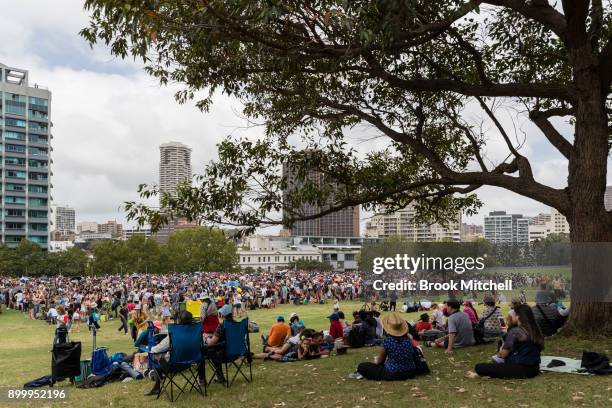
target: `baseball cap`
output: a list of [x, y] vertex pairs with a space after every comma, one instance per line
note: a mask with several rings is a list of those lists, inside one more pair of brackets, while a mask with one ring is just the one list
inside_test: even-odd
[[327, 317], [332, 320], [339, 320], [339, 317], [337, 313], [333, 313], [328, 316]]
[[296, 312], [292, 312], [290, 316], [290, 320], [291, 319], [295, 317], [298, 316]]
[[285, 321], [284, 316], [280, 315], [278, 316], [277, 317], [277, 322], [284, 321]]

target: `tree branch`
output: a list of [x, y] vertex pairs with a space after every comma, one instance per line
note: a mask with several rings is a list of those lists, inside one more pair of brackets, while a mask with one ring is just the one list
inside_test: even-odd
[[539, 128], [552, 145], [556, 147], [559, 152], [569, 160], [573, 149], [573, 145], [559, 133], [548, 119], [550, 116], [557, 116], [557, 110], [551, 109], [544, 112], [536, 110], [529, 112], [529, 117], [534, 124]]

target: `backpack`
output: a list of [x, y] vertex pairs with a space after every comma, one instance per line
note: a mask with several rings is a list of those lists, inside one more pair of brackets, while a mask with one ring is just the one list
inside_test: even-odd
[[473, 324], [473, 330], [474, 334], [475, 344], [483, 344], [488, 343], [484, 340], [485, 334], [485, 323], [496, 311], [500, 307], [495, 306], [491, 312], [486, 316], [480, 319], [477, 323]]
[[587, 372], [598, 375], [612, 374], [612, 366], [610, 365], [610, 361], [607, 355], [600, 353], [588, 351], [583, 351], [581, 363], [581, 367], [585, 369]]
[[350, 347], [355, 348], [357, 348], [364, 347], [365, 343], [365, 339], [361, 332], [359, 327], [353, 327], [349, 332], [348, 336], [348, 340]]
[[106, 348], [98, 348], [92, 352], [92, 357], [91, 361], [92, 373], [96, 376], [104, 376], [110, 372], [111, 366], [111, 361], [108, 356]]
[[427, 363], [425, 358], [421, 350], [417, 347], [413, 347], [413, 358], [414, 360], [416, 373], [417, 375], [422, 374], [429, 374], [430, 370]]

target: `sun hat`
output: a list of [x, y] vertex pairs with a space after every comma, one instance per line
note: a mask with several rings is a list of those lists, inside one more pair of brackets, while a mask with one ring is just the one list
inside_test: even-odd
[[407, 334], [408, 330], [408, 324], [398, 313], [394, 312], [382, 318], [383, 327], [387, 334], [398, 337]]
[[228, 315], [232, 314], [232, 308], [231, 306], [226, 304], [218, 310], [218, 314], [223, 317], [225, 317]]

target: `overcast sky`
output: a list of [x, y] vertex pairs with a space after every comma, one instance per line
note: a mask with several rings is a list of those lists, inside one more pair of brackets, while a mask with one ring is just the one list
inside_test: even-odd
[[[209, 113], [202, 114], [192, 105], [179, 105], [173, 98], [174, 89], [161, 87], [145, 74], [139, 64], [115, 59], [103, 46], [92, 50], [77, 33], [88, 21], [80, 0], [21, 0], [10, 7], [3, 2], [0, 6], [0, 62], [10, 66], [30, 70], [30, 82], [49, 87], [52, 92], [53, 150], [53, 203], [71, 206], [76, 209], [77, 222], [88, 221], [125, 220], [124, 214], [119, 209], [124, 201], [138, 199], [136, 191], [140, 183], [156, 183], [158, 179], [159, 144], [170, 141], [178, 141], [191, 146], [194, 173], [200, 172], [206, 163], [216, 157], [215, 144], [230, 133], [254, 134], [254, 129], [245, 130], [246, 121], [237, 114], [241, 106], [235, 101], [219, 97]], [[528, 136], [523, 152], [532, 159], [536, 180], [558, 187], [564, 186], [567, 175], [566, 163], [560, 154], [547, 148], [547, 143], [537, 130], [522, 124]], [[500, 189], [486, 188], [479, 191], [485, 205], [478, 216], [471, 220], [480, 224], [485, 213], [498, 209], [532, 216], [547, 209], [544, 205]], [[502, 145], [491, 144], [487, 149], [492, 159], [503, 156]], [[506, 119], [510, 126], [512, 113], [508, 112]], [[368, 129], [359, 131], [360, 136], [367, 136]], [[521, 127], [520, 120], [514, 124]]]

